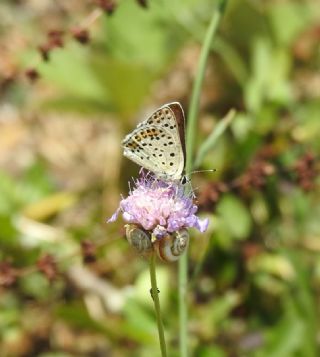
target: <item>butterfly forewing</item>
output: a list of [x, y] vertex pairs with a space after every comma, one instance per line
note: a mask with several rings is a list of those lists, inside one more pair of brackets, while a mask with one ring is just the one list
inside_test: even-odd
[[141, 166], [153, 172], [161, 178], [177, 180], [181, 179], [184, 168], [185, 158], [184, 133], [184, 116], [182, 108], [179, 103], [171, 103], [162, 107], [156, 111], [146, 120], [139, 124], [133, 132], [127, 135], [123, 141], [124, 155]]

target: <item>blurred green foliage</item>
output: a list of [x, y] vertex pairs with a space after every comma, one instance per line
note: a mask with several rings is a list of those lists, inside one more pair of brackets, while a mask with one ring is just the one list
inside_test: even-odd
[[[39, 257], [48, 252], [57, 256], [63, 273], [51, 284], [40, 272], [33, 270], [23, 276], [10, 288], [0, 287], [0, 356], [68, 357], [73, 356], [159, 356], [155, 319], [149, 293], [150, 286], [146, 262], [134, 253], [123, 239], [121, 223], [106, 226], [105, 219], [116, 207], [119, 195], [134, 169], [116, 155], [124, 132], [132, 128], [140, 110], [151, 104], [179, 100], [187, 107], [201, 43], [213, 9], [213, 1], [200, 0], [149, 2], [147, 9], [132, 0], [120, 1], [112, 16], [103, 15], [94, 26], [91, 43], [85, 47], [69, 38], [63, 47], [52, 51], [49, 62], [40, 61], [38, 68], [42, 78], [34, 86], [18, 81], [0, 91], [2, 105], [0, 142], [6, 143], [7, 106], [18, 112], [16, 121], [25, 129], [28, 144], [21, 150], [13, 145], [7, 152], [3, 143], [0, 166], [0, 261], [9, 261], [17, 268], [33, 267]], [[229, 4], [218, 37], [214, 43], [202, 95], [197, 148], [199, 166], [204, 169], [217, 168], [217, 172], [194, 177], [201, 198], [206, 197], [206, 187], [221, 182], [230, 185], [209, 206], [203, 205], [203, 215], [212, 217], [208, 233], [192, 239], [190, 250], [191, 274], [198, 272], [189, 289], [191, 355], [202, 357], [250, 356], [255, 357], [315, 357], [319, 355], [319, 297], [320, 209], [319, 178], [309, 190], [301, 184], [295, 168], [298, 161], [309, 152], [319, 158], [320, 144], [319, 32], [320, 8], [317, 0], [285, 1], [232, 0]], [[15, 36], [34, 41], [31, 46], [14, 49], [7, 59], [27, 66], [38, 54], [35, 48], [51, 25], [66, 28], [89, 13], [91, 7], [72, 2], [63, 10], [34, 2], [4, 1], [0, 6], [4, 26], [0, 26], [1, 41], [6, 49]], [[177, 356], [178, 316], [176, 281], [176, 265], [160, 266], [159, 282], [170, 356]], [[99, 241], [107, 237], [107, 243], [98, 249], [98, 260], [89, 269], [98, 279], [82, 277], [98, 287], [84, 287], [70, 275], [70, 269], [80, 263], [80, 242], [85, 239]], [[255, 187], [251, 182], [245, 190], [239, 189], [239, 183], [262, 156], [269, 172], [261, 186]], [[206, 141], [230, 108], [236, 108], [236, 115], [212, 145]], [[57, 129], [57, 116], [61, 126], [73, 125], [75, 130], [55, 139], [60, 144], [41, 152], [43, 142], [50, 142]], [[104, 162], [99, 155], [98, 134], [112, 132], [103, 143], [114, 157]], [[87, 127], [81, 128], [85, 121], [95, 128], [92, 140], [76, 142], [77, 127], [87, 140]], [[67, 157], [73, 149], [73, 140], [80, 155]], [[119, 138], [117, 146], [113, 151], [112, 137]], [[83, 179], [81, 186], [71, 184], [79, 177]], [[34, 135], [47, 125], [50, 130]]]

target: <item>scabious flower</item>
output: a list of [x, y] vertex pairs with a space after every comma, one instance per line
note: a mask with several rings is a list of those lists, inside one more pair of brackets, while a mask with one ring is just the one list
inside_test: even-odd
[[200, 232], [204, 232], [207, 228], [209, 223], [208, 219], [201, 220], [196, 215], [198, 208], [193, 201], [193, 192], [186, 192], [185, 186], [179, 182], [169, 182], [158, 179], [153, 174], [142, 172], [141, 177], [134, 182], [134, 188], [129, 192], [129, 196], [121, 200], [120, 205], [116, 212], [107, 222], [112, 222], [116, 220], [120, 212], [122, 212], [123, 218], [126, 222], [140, 226], [146, 231], [151, 233], [152, 237], [158, 240], [175, 232], [192, 227], [197, 228]]

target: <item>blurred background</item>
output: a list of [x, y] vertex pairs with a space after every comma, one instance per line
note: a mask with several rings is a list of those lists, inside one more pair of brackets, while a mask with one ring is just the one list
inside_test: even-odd
[[[171, 101], [180, 101], [187, 112], [201, 46], [214, 6], [214, 1], [204, 0], [123, 1], [1, 0], [0, 6], [0, 357], [137, 356], [159, 356], [155, 319], [149, 289], [148, 262], [134, 252], [125, 239], [122, 219], [112, 224], [105, 223], [118, 207], [121, 194], [127, 195], [129, 178], [137, 176], [139, 167], [123, 157], [120, 143], [124, 135], [158, 106]], [[320, 119], [320, 8], [318, 0], [230, 0], [210, 55], [201, 96], [197, 136], [197, 169], [218, 169], [213, 173], [194, 174], [192, 178], [202, 217], [210, 217], [210, 227], [204, 235], [193, 231], [190, 247], [189, 330], [190, 355], [202, 357], [319, 357], [320, 209], [319, 179]], [[158, 264], [160, 295], [170, 356], [178, 356], [177, 264]], [[236, 116], [211, 149], [201, 156], [201, 145], [231, 108], [236, 110]]]

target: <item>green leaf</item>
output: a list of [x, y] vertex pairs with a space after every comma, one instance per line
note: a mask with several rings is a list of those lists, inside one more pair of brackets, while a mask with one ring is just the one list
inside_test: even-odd
[[289, 104], [292, 98], [291, 89], [289, 81], [289, 75], [291, 67], [291, 63], [290, 54], [287, 49], [277, 48], [273, 45], [269, 38], [265, 37], [259, 37], [252, 43], [252, 71], [251, 76], [247, 83], [245, 90], [245, 101], [249, 110], [254, 113], [258, 112], [266, 101], [282, 104]]
[[46, 172], [42, 166], [36, 164], [30, 167], [24, 174], [21, 180], [16, 179], [3, 172], [0, 171], [0, 214], [16, 213], [16, 211], [20, 210], [25, 204], [33, 202], [38, 199], [45, 197], [47, 193], [52, 192], [53, 186]]
[[303, 342], [305, 331], [305, 326], [303, 322], [292, 310], [283, 317], [282, 321], [267, 334], [267, 347], [263, 353], [257, 355], [268, 357], [270, 356], [275, 357], [293, 357]]
[[274, 32], [274, 35], [280, 44], [290, 46], [296, 38], [300, 32], [308, 26], [310, 26], [311, 14], [308, 8], [305, 3], [291, 2], [278, 2], [280, 3], [275, 3], [270, 7], [270, 11], [269, 16], [271, 25]]
[[231, 125], [231, 129], [234, 135], [239, 142], [243, 142], [248, 136], [249, 135], [253, 125], [253, 118], [248, 115], [244, 113], [237, 113], [236, 116], [235, 120], [232, 121]]
[[43, 274], [36, 272], [25, 276], [21, 281], [21, 286], [24, 292], [25, 293], [41, 301], [41, 300], [45, 300], [49, 298], [51, 293], [50, 290], [50, 286], [48, 280]]
[[229, 195], [225, 195], [219, 203], [217, 209], [217, 211], [221, 219], [221, 223], [223, 227], [230, 235], [236, 239], [245, 239], [249, 235], [251, 228], [251, 217], [247, 209], [241, 201], [241, 200], [230, 194]]
[[222, 349], [216, 346], [214, 347], [202, 347], [198, 350], [196, 355], [200, 357], [226, 357], [227, 355]]
[[104, 37], [107, 47], [113, 58], [130, 63], [138, 63], [146, 65], [156, 71], [160, 70], [172, 56], [180, 43], [179, 36], [179, 31], [174, 27], [168, 12], [168, 8], [162, 4], [161, 9], [157, 3], [150, 2], [148, 12], [138, 6], [132, 1], [125, 1], [118, 7], [116, 16], [109, 17], [105, 19], [105, 24], [106, 30]]
[[[136, 341], [142, 343], [153, 344], [157, 343], [157, 331], [155, 319], [154, 315], [150, 310], [140, 303], [134, 299], [128, 299], [124, 307], [123, 311], [126, 318], [126, 321], [123, 329], [128, 336]], [[146, 291], [145, 299], [151, 299], [149, 291]]]
[[118, 113], [122, 116], [128, 117], [136, 113], [149, 90], [152, 82], [154, 79], [154, 74], [152, 70], [141, 63], [131, 62], [119, 59], [112, 59], [99, 56], [94, 56], [91, 62], [94, 73], [101, 86], [108, 89], [109, 94], [108, 97], [114, 111]]
[[277, 277], [288, 281], [292, 281], [295, 277], [295, 271], [294, 267], [288, 258], [282, 255], [273, 253], [262, 253], [251, 258], [249, 262], [249, 268], [253, 273], [258, 271], [266, 273], [271, 274]]
[[218, 298], [214, 299], [214, 300], [210, 305], [210, 312], [208, 312], [212, 320], [210, 321], [213, 322], [215, 326], [216, 325], [224, 321], [228, 316], [232, 309], [234, 309], [240, 302], [240, 296], [238, 292], [234, 291], [228, 291], [222, 296]]
[[107, 326], [107, 324], [104, 324], [91, 318], [86, 309], [82, 304], [78, 303], [73, 304], [64, 304], [57, 307], [56, 311], [55, 311], [58, 317], [63, 318], [67, 322], [78, 328], [99, 332], [108, 336], [108, 338], [113, 339], [117, 334], [117, 329], [111, 329], [111, 326]]
[[[1, 246], [11, 246], [15, 244], [17, 239], [18, 233], [12, 222], [12, 220], [11, 216], [5, 215], [0, 214], [0, 225], [1, 229], [0, 234], [0, 242]], [[1, 258], [1, 253], [0, 256]]]
[[21, 204], [21, 198], [22, 197], [17, 194], [17, 185], [12, 178], [11, 178], [4, 172], [0, 172], [0, 198], [1, 196], [0, 205], [0, 213], [4, 215], [14, 212]]
[[71, 42], [67, 47], [53, 52], [48, 63], [41, 63], [40, 67], [41, 75], [47, 80], [53, 83], [71, 95], [88, 99], [101, 101], [106, 100], [106, 89], [99, 82], [95, 76], [89, 64], [89, 58], [90, 59], [88, 51], [81, 46]]
[[199, 167], [201, 164], [205, 156], [214, 146], [219, 138], [224, 132], [230, 124], [234, 117], [236, 112], [232, 108], [228, 113], [215, 127], [214, 129], [208, 137], [200, 147], [196, 159], [195, 163], [195, 167]]

